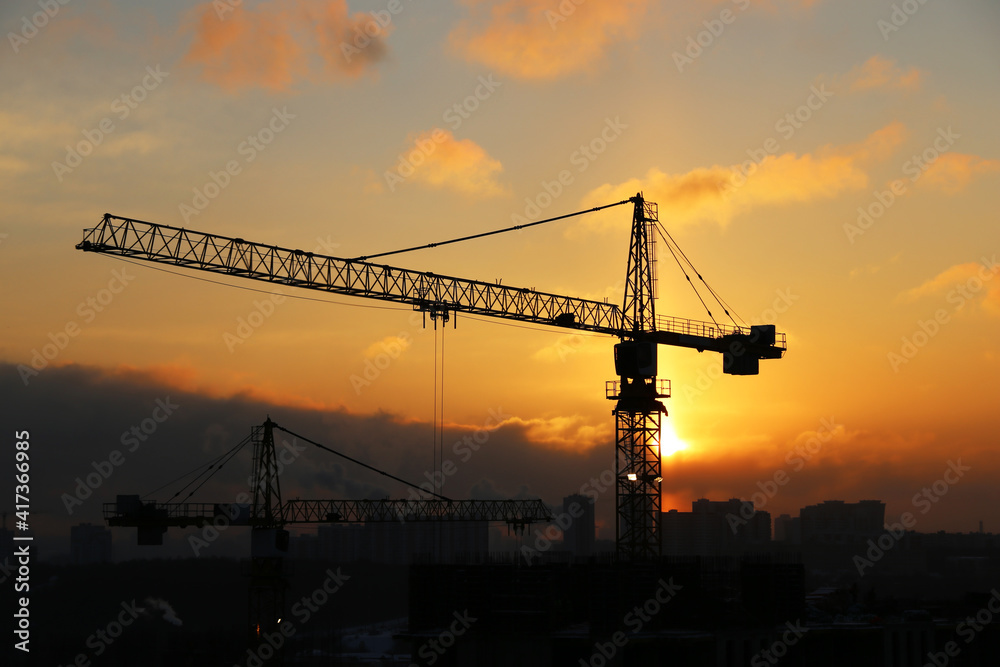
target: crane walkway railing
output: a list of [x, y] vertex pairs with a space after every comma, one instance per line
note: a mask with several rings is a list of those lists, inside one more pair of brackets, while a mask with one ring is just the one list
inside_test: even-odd
[[[656, 316], [656, 331], [711, 339], [719, 339], [727, 336], [740, 335], [745, 336], [754, 334], [751, 326], [739, 327], [734, 325], [720, 324], [670, 316]], [[778, 348], [786, 349], [786, 333], [773, 332], [774, 341], [765, 341], [766, 343]]]

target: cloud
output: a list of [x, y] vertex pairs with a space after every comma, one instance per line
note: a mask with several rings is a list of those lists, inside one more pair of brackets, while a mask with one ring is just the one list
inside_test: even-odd
[[385, 41], [392, 25], [383, 27], [368, 13], [349, 14], [346, 0], [296, 0], [288, 3], [275, 0], [247, 9], [244, 4], [232, 5], [214, 2], [204, 3], [194, 10], [196, 17], [195, 38], [183, 62], [201, 68], [201, 78], [231, 91], [257, 87], [275, 91], [287, 90], [302, 80], [345, 79], [357, 78], [373, 68], [387, 53]]
[[903, 295], [906, 300], [912, 302], [924, 297], [940, 294], [957, 284], [968, 280], [971, 276], [976, 275], [981, 267], [978, 263], [971, 262], [952, 266], [926, 281], [919, 286], [906, 291]]
[[914, 91], [920, 89], [922, 82], [923, 72], [914, 66], [905, 71], [897, 65], [895, 60], [890, 60], [876, 54], [864, 63], [855, 67], [845, 75], [836, 80], [835, 86], [840, 89], [845, 89], [849, 92], [860, 92], [877, 89], [886, 90], [899, 90]]
[[[670, 480], [671, 503], [664, 502], [664, 509], [674, 506], [689, 512], [691, 499], [703, 497], [718, 499], [734, 497], [763, 502], [762, 509], [776, 516], [782, 512], [796, 516], [800, 507], [834, 499], [856, 502], [863, 499], [878, 499], [887, 502], [887, 516], [912, 508], [912, 495], [940, 478], [948, 460], [960, 460], [977, 468], [988, 460], [974, 455], [969, 444], [950, 438], [945, 440], [928, 431], [900, 429], [858, 429], [840, 425], [831, 430], [804, 431], [789, 438], [768, 438], [766, 442], [743, 446], [731, 441], [715, 455], [705, 452], [695, 457], [683, 452], [664, 461], [664, 482]], [[922, 521], [917, 530], [932, 532], [944, 522], [964, 519], [958, 505], [975, 505], [976, 486], [986, 485], [985, 477], [973, 482], [971, 474], [949, 492], [949, 502], [956, 502], [947, 510], [935, 510], [935, 517]]]
[[[865, 276], [877, 274], [884, 266], [884, 264], [869, 264], [863, 267], [856, 267], [851, 269], [849, 273], [849, 279], [853, 280], [861, 276]], [[903, 254], [902, 251], [896, 253], [888, 259], [887, 264], [895, 264], [899, 261]]]
[[56, 120], [46, 116], [39, 112], [30, 113], [24, 112], [13, 112], [0, 110], [0, 151], [9, 152], [13, 149], [29, 146], [49, 146], [55, 137], [70, 139], [74, 135], [79, 136], [80, 128], [75, 126], [63, 119]]
[[385, 184], [379, 177], [374, 169], [354, 165], [351, 170], [352, 175], [360, 178], [362, 185], [362, 190], [363, 194], [381, 194], [385, 192]]
[[957, 194], [966, 188], [976, 175], [1000, 171], [1000, 160], [984, 159], [975, 155], [949, 152], [942, 154], [932, 163], [928, 167], [921, 177], [919, 182], [921, 186], [938, 190], [949, 195]]
[[116, 135], [108, 141], [104, 150], [108, 156], [117, 157], [127, 153], [147, 154], [166, 145], [166, 141], [161, 137], [151, 132], [143, 131], [134, 131], [126, 134]]
[[503, 169], [502, 164], [471, 139], [457, 140], [450, 131], [437, 128], [411, 137], [410, 146], [405, 153], [413, 172], [409, 179], [436, 188], [450, 189], [467, 195], [490, 197], [505, 194], [507, 190], [495, 179]]
[[371, 344], [363, 353], [366, 359], [374, 359], [377, 357], [387, 355], [394, 359], [399, 357], [404, 351], [410, 347], [412, 341], [409, 337], [393, 336], [387, 336], [381, 340]]
[[590, 450], [601, 445], [611, 446], [615, 440], [611, 423], [603, 423], [598, 425], [588, 424], [580, 415], [568, 417], [538, 418], [525, 420], [517, 417], [507, 420], [504, 425], [516, 426], [523, 430], [524, 437], [528, 442], [552, 449], [577, 452]]
[[26, 161], [17, 157], [9, 155], [0, 155], [0, 172], [6, 172], [10, 174], [17, 173], [22, 173], [31, 170], [31, 165]]
[[77, 144], [82, 137], [80, 128], [71, 124], [64, 119], [57, 119], [46, 109], [39, 109], [33, 112], [9, 111], [0, 111], [0, 172], [10, 176], [49, 167], [49, 163], [37, 158], [42, 151], [50, 155], [53, 144], [61, 146], [68, 143]]
[[[424, 482], [433, 469], [426, 445], [433, 438], [430, 422], [404, 421], [385, 413], [358, 415], [339, 409], [307, 409], [240, 396], [219, 398], [175, 390], [137, 372], [126, 375], [83, 366], [50, 367], [24, 388], [13, 365], [0, 363], [0, 391], [8, 408], [0, 413], [0, 429], [10, 433], [29, 429], [32, 446], [33, 527], [38, 545], [51, 555], [66, 550], [71, 525], [102, 522], [101, 502], [112, 502], [116, 494], [146, 493], [214, 458], [240, 441], [269, 414], [281, 426], [412, 482]], [[983, 511], [982, 494], [991, 494], [998, 471], [992, 443], [993, 424], [986, 419], [948, 430], [947, 438], [907, 427], [866, 430], [850, 424], [826, 429], [787, 425], [751, 441], [723, 436], [708, 445], [703, 441], [664, 460], [664, 488], [686, 511], [694, 498], [748, 498], [781, 469], [790, 477], [764, 509], [796, 514], [799, 507], [828, 499], [880, 498], [890, 503], [889, 513], [908, 507], [913, 494], [938, 479], [951, 458], [975, 467], [949, 495], [920, 530], [961, 527], [969, 515], [1000, 522], [998, 510]], [[581, 417], [527, 419], [508, 415], [484, 429], [487, 410], [478, 424], [445, 426], [444, 458], [455, 466], [441, 490], [450, 497], [540, 497], [552, 506], [568, 494], [600, 489], [596, 510], [599, 524], [614, 525], [614, 489], [594, 484], [614, 462], [613, 420], [601, 409], [600, 427], [591, 426]], [[283, 468], [281, 484], [283, 498], [407, 497], [409, 489], [298, 441], [305, 449]], [[191, 502], [229, 502], [247, 491], [251, 464], [250, 450], [245, 449], [217, 472]], [[113, 531], [115, 557], [191, 557], [187, 536], [195, 533], [171, 529], [165, 545], [154, 552], [134, 546], [134, 531]], [[70, 493], [115, 451], [121, 455], [120, 463], [69, 516], [60, 496]], [[158, 398], [179, 406], [133, 449], [121, 437], [152, 416]], [[244, 531], [226, 531], [203, 554], [210, 556], [245, 556], [247, 544]], [[150, 496], [164, 502], [182, 481]], [[832, 434], [817, 453], [810, 439], [826, 433]], [[293, 438], [279, 431], [277, 444], [287, 449]]]
[[[894, 122], [874, 132], [861, 142], [838, 147], [829, 145], [807, 154], [786, 153], [778, 155], [768, 154], [759, 161], [748, 161], [742, 165], [701, 167], [679, 174], [671, 174], [654, 167], [642, 177], [615, 184], [605, 184], [588, 193], [584, 199], [584, 206], [594, 206], [630, 197], [641, 190], [647, 199], [658, 203], [661, 217], [676, 225], [713, 221], [725, 226], [734, 216], [760, 206], [797, 203], [834, 198], [844, 192], [864, 189], [868, 184], [867, 164], [883, 161], [902, 143], [907, 131], [902, 123]], [[608, 220], [596, 216], [582, 224], [602, 227]]]
[[564, 362], [581, 352], [586, 354], [607, 353], [606, 339], [602, 337], [591, 337], [576, 333], [558, 336], [555, 341], [539, 349], [531, 355], [533, 360], [551, 363], [559, 363]]
[[449, 36], [451, 46], [468, 61], [483, 64], [509, 76], [531, 80], [551, 80], [570, 74], [594, 69], [603, 59], [608, 49], [617, 42], [632, 37], [637, 33], [648, 5], [648, 0], [623, 0], [619, 2], [552, 2], [548, 0], [473, 0], [466, 3], [471, 9], [472, 16], [460, 22]]
[[[177, 389], [142, 371], [116, 372], [76, 365], [48, 368], [24, 388], [14, 365], [0, 362], [0, 392], [8, 407], [0, 413], [0, 426], [10, 432], [30, 430], [36, 474], [32, 479], [36, 539], [51, 555], [67, 549], [69, 528], [81, 522], [101, 523], [103, 502], [113, 502], [116, 494], [147, 493], [217, 457], [244, 439], [253, 425], [261, 424], [266, 416], [293, 431], [413, 483], [425, 482], [433, 471], [428, 444], [432, 441], [432, 424], [385, 413], [353, 414], [341, 408], [313, 408], [276, 403], [249, 396], [216, 397]], [[526, 421], [506, 414], [498, 406], [470, 424], [446, 424], [443, 432], [444, 458], [454, 465], [441, 491], [452, 498], [468, 498], [473, 489], [491, 488], [555, 503], [610, 466], [613, 455], [611, 425], [604, 447], [570, 448], [572, 443], [589, 441], [588, 428], [582, 419]], [[296, 455], [283, 467], [281, 487], [284, 498], [407, 498], [408, 488], [278, 432], [275, 443]], [[190, 502], [231, 502], [247, 490], [252, 456], [248, 446], [217, 472]], [[68, 514], [62, 495], [71, 493], [103, 463], [117, 450], [121, 456], [111, 473]], [[127, 438], [132, 427], [152, 421], [158, 398], [178, 407], [136, 446]], [[208, 556], [245, 555], [247, 533], [231, 531], [212, 543]], [[161, 557], [189, 557], [193, 554], [183, 531], [171, 530], [166, 544], [155, 553]], [[151, 556], [134, 545], [134, 532], [114, 531], [116, 558]], [[189, 477], [154, 493], [151, 497], [164, 503]], [[567, 444], [566, 449], [536, 444], [527, 435]], [[614, 503], [608, 502], [598, 509], [613, 521]]]
[[[299, 409], [327, 409], [332, 407], [320, 397], [310, 394], [294, 394], [249, 382], [237, 372], [234, 376], [235, 382], [226, 388], [219, 388], [219, 385], [206, 381], [194, 367], [181, 364], [162, 363], [146, 366], [141, 368], [124, 364], [111, 368], [102, 369], [101, 377], [113, 381], [141, 383], [153, 383], [179, 392], [194, 393], [222, 400], [252, 400]], [[239, 389], [232, 389], [233, 385]]]
[[982, 306], [996, 314], [1000, 314], [1000, 281], [995, 280], [1000, 267], [994, 254], [993, 258], [984, 257], [982, 263], [974, 262], [953, 265], [920, 285], [904, 292], [900, 296], [900, 301], [913, 302], [924, 298], [948, 294], [947, 300], [949, 304], [956, 304], [956, 310], [970, 301], [981, 299]]

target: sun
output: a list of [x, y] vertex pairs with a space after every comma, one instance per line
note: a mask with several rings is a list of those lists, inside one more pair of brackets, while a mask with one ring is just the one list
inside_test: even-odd
[[670, 456], [680, 451], [688, 449], [688, 444], [679, 438], [674, 429], [671, 421], [665, 420], [661, 422], [660, 436], [661, 458]]

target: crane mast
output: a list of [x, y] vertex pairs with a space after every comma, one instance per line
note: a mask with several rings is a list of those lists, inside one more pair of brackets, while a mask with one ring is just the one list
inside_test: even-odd
[[615, 359], [619, 382], [612, 382], [607, 397], [615, 400], [616, 440], [616, 548], [619, 556], [634, 560], [649, 560], [660, 556], [661, 470], [660, 436], [662, 417], [668, 413], [659, 399], [669, 397], [669, 383], [657, 381], [656, 344], [646, 339], [656, 326], [653, 265], [654, 257], [650, 227], [658, 221], [656, 204], [645, 201], [639, 196], [635, 199], [623, 304], [623, 326], [620, 336], [622, 342], [615, 346]]
[[[609, 335], [621, 339], [615, 346], [615, 372], [619, 379], [607, 383], [606, 398], [616, 401], [616, 534], [618, 555], [632, 559], [656, 558], [660, 552], [658, 531], [661, 502], [661, 422], [667, 412], [661, 400], [670, 396], [669, 382], [657, 379], [657, 345], [667, 345], [722, 353], [724, 374], [757, 375], [761, 359], [779, 359], [786, 350], [785, 336], [772, 325], [731, 326], [655, 314], [655, 277], [651, 227], [658, 223], [657, 206], [639, 195], [613, 205], [633, 203], [633, 216], [623, 306], [492, 283], [456, 278], [353, 259], [339, 258], [105, 214], [97, 227], [86, 229], [77, 249], [339, 294], [402, 303], [435, 316], [460, 312]], [[275, 523], [288, 522], [299, 508], [271, 506], [280, 491], [264, 469], [254, 496]]]

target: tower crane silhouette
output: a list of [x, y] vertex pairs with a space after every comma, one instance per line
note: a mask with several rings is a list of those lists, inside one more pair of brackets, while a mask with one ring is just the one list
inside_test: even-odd
[[[629, 199], [550, 219], [418, 247], [351, 259], [333, 257], [106, 214], [98, 225], [85, 231], [77, 249], [320, 291], [407, 304], [436, 318], [462, 312], [613, 336], [620, 340], [614, 347], [617, 380], [606, 382], [606, 397], [615, 401], [616, 441], [615, 473], [617, 553], [625, 559], [655, 559], [660, 553], [661, 463], [660, 440], [661, 419], [667, 412], [661, 400], [670, 396], [669, 382], [657, 379], [657, 345], [666, 345], [723, 353], [723, 372], [735, 375], [757, 375], [761, 359], [779, 359], [786, 350], [785, 334], [776, 333], [774, 325], [728, 325], [655, 315], [653, 233], [659, 225], [657, 206], [639, 194]], [[626, 204], [633, 204], [631, 235], [622, 306], [532, 290], [411, 270], [370, 262], [377, 257], [484, 237]]]
[[[162, 545], [164, 533], [171, 527], [190, 527], [222, 529], [231, 526], [249, 526], [251, 530], [251, 555], [245, 573], [249, 578], [247, 631], [250, 646], [259, 645], [276, 631], [286, 613], [284, 592], [287, 586], [285, 558], [289, 544], [288, 524], [382, 523], [415, 524], [459, 522], [504, 522], [519, 533], [532, 523], [550, 520], [550, 512], [541, 500], [453, 500], [376, 468], [280, 426], [268, 417], [263, 424], [252, 427], [250, 436], [216, 459], [180, 491], [173, 498], [197, 481], [198, 485], [179, 502], [148, 502], [135, 495], [118, 495], [116, 502], [103, 504], [104, 517], [111, 527], [137, 527], [139, 545]], [[275, 443], [276, 429], [361, 466], [436, 497], [432, 499], [309, 500], [305, 499], [282, 500], [280, 480], [280, 459]], [[245, 500], [228, 503], [186, 502], [188, 498], [213, 476], [246, 445], [252, 445], [252, 464], [251, 489]], [[203, 546], [209, 542], [203, 538], [193, 538]], [[280, 652], [271, 664], [281, 664]]]

